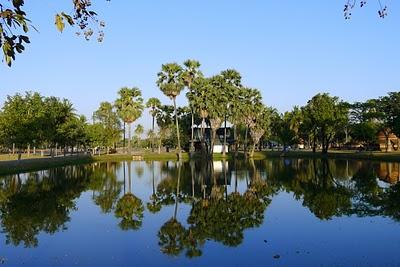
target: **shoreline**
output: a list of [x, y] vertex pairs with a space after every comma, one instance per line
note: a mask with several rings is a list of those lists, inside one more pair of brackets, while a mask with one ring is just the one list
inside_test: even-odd
[[[160, 154], [149, 152], [142, 152], [131, 155], [121, 154], [113, 154], [96, 156], [86, 155], [78, 155], [72, 156], [51, 158], [47, 157], [43, 158], [31, 158], [19, 160], [4, 160], [0, 161], [0, 175], [14, 174], [53, 168], [78, 164], [88, 164], [96, 162], [133, 160], [139, 161], [166, 160], [177, 161], [177, 156], [175, 152], [164, 152]], [[310, 151], [290, 151], [284, 153], [280, 151], [263, 151], [254, 153], [253, 160], [261, 160], [271, 158], [288, 158], [292, 159], [296, 158], [335, 159], [364, 160], [371, 161], [400, 162], [400, 152], [365, 152], [343, 151], [332, 151], [325, 155], [320, 152], [313, 153]], [[224, 157], [220, 154], [214, 155], [213, 160], [231, 160], [233, 154], [229, 153]], [[186, 161], [189, 160], [189, 153], [182, 153], [182, 160]], [[197, 160], [201, 159], [200, 154], [195, 154], [193, 159]], [[244, 159], [242, 151], [237, 158]]]

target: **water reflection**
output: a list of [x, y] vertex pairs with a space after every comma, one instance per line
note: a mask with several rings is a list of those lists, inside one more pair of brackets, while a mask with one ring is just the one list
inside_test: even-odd
[[[160, 211], [167, 207], [174, 207], [167, 220], [161, 222], [157, 234], [158, 244], [162, 253], [175, 256], [184, 255], [189, 258], [198, 257], [204, 254], [205, 244], [210, 241], [233, 247], [239, 246], [245, 238], [244, 230], [258, 227], [263, 224], [266, 211], [275, 195], [282, 191], [289, 192], [316, 217], [322, 220], [329, 220], [334, 217], [347, 216], [384, 216], [400, 222], [400, 204], [399, 163], [373, 163], [368, 161], [284, 159], [261, 161], [195, 161], [179, 163], [175, 162], [143, 162], [99, 163], [82, 166], [71, 166], [26, 174], [5, 176], [0, 179], [0, 217], [1, 231], [5, 238], [6, 244], [17, 246], [34, 247], [39, 245], [38, 234], [43, 233], [54, 234], [59, 231], [67, 230], [71, 212], [77, 209], [77, 201], [83, 192], [90, 191], [92, 201], [104, 214], [115, 216], [118, 226], [123, 230], [142, 230], [145, 215], [154, 220], [160, 220]], [[148, 192], [135, 195], [135, 182], [139, 179], [146, 179], [149, 183]], [[188, 208], [188, 216], [184, 218], [178, 214], [180, 204]]]

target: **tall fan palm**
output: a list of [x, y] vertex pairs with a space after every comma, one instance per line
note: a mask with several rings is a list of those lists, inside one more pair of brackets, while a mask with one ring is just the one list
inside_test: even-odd
[[[152, 132], [154, 136], [155, 130], [155, 117], [157, 114], [157, 110], [161, 105], [161, 103], [159, 99], [157, 98], [151, 97], [153, 98], [149, 98], [146, 104], [146, 107], [150, 109], [150, 114], [152, 117]], [[154, 137], [152, 137], [151, 144], [152, 152], [154, 152]]]
[[163, 64], [162, 67], [161, 72], [158, 73], [158, 79], [156, 83], [162, 92], [173, 101], [174, 107], [175, 119], [177, 135], [178, 149], [178, 158], [180, 161], [182, 157], [181, 152], [181, 148], [180, 139], [178, 118], [176, 104], [176, 98], [184, 88], [184, 83], [182, 77], [182, 72], [183, 70], [181, 66], [176, 63], [169, 63], [167, 64]]
[[139, 88], [135, 87], [132, 88], [122, 87], [118, 93], [120, 97], [114, 102], [117, 108], [119, 117], [126, 123], [128, 124], [128, 153], [130, 154], [132, 153], [131, 140], [131, 124], [135, 121], [140, 117], [142, 113], [144, 108], [143, 104], [143, 100], [141, 97], [141, 92]]
[[[193, 85], [196, 80], [200, 77], [203, 77], [203, 75], [199, 68], [201, 65], [199, 61], [188, 59], [190, 60], [187, 60], [183, 63], [185, 67], [182, 76], [185, 86], [187, 87], [189, 91], [188, 93], [193, 93], [194, 89]], [[194, 104], [189, 101], [189, 105], [191, 110], [191, 144], [190, 149], [193, 153], [194, 149], [194, 127], [193, 129], [194, 121], [194, 109], [193, 105]]]

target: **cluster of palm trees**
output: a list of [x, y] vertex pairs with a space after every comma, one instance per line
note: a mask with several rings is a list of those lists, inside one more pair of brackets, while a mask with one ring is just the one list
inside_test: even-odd
[[[260, 91], [256, 89], [243, 86], [240, 73], [233, 69], [228, 69], [210, 77], [205, 77], [200, 70], [201, 64], [195, 60], [186, 60], [182, 66], [176, 63], [163, 64], [161, 70], [158, 74], [157, 84], [162, 92], [173, 101], [175, 118], [176, 133], [177, 137], [178, 157], [181, 158], [181, 147], [179, 125], [176, 104], [176, 99], [185, 88], [188, 90], [186, 94], [189, 104], [193, 127], [195, 115], [201, 118], [201, 140], [202, 154], [212, 156], [217, 131], [225, 120], [225, 126], [223, 150], [224, 156], [226, 149], [226, 121], [228, 120], [234, 125], [235, 137], [237, 134], [237, 126], [244, 126], [246, 130], [245, 137], [246, 140], [249, 131], [253, 142], [253, 147], [249, 156], [253, 156], [255, 146], [263, 135], [269, 132], [270, 120], [270, 116], [273, 110], [263, 105]], [[153, 130], [154, 128], [154, 116], [156, 116], [156, 109], [160, 102], [153, 98], [147, 105], [151, 109], [151, 113], [153, 117]], [[207, 122], [211, 129], [211, 141], [207, 145], [205, 141], [205, 126]], [[191, 132], [190, 151], [194, 152], [194, 130], [192, 126]], [[247, 157], [247, 139], [245, 142], [245, 154]], [[237, 143], [235, 141], [235, 148], [236, 156], [238, 150]]]

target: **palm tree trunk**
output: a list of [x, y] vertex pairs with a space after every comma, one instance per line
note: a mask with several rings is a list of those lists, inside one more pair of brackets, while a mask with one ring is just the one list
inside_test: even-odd
[[204, 156], [206, 154], [205, 141], [205, 129], [204, 127], [205, 123], [205, 119], [203, 116], [201, 124], [201, 143], [202, 155]]
[[195, 151], [194, 146], [194, 127], [193, 129], [194, 123], [194, 117], [193, 108], [191, 108], [191, 140], [190, 151], [193, 152]]
[[176, 127], [177, 134], [178, 148], [178, 160], [181, 160], [182, 159], [181, 150], [180, 137], [179, 130], [179, 126], [177, 113], [176, 104], [176, 99], [174, 96], [173, 100], [174, 106], [175, 117]]
[[129, 155], [132, 155], [131, 140], [131, 123], [128, 123], [128, 151]]
[[235, 124], [234, 126], [234, 137], [235, 153], [235, 158], [239, 157], [238, 156], [238, 150], [237, 135], [237, 128]]
[[152, 119], [152, 134], [153, 132], [152, 136], [151, 145], [152, 152], [154, 152], [154, 137], [155, 131], [154, 133], [155, 123], [155, 117], [153, 114]]
[[250, 157], [253, 158], [256, 145], [256, 143], [253, 143], [252, 149], [251, 152]]
[[126, 151], [126, 147], [125, 144], [126, 146], [125, 140], [126, 142], [126, 124], [124, 120], [123, 125], [123, 150], [124, 154]]
[[247, 139], [248, 132], [248, 128], [246, 125], [245, 129], [245, 133], [244, 146], [244, 157], [247, 158], [247, 143], [248, 139], [247, 141], [248, 137]]
[[225, 114], [224, 127], [224, 137], [223, 152], [223, 157], [227, 156], [226, 155], [226, 151], [225, 153], [226, 147], [226, 137], [227, 133], [226, 128], [227, 119]]

